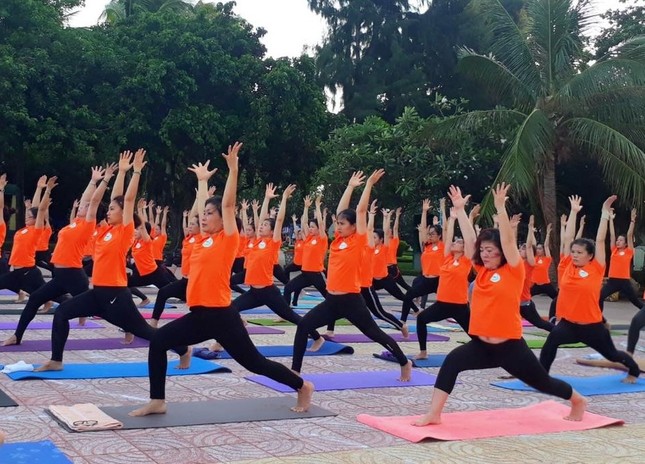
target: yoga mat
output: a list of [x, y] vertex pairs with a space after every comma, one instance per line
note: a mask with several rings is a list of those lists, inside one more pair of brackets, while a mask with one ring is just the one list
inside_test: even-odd
[[[3, 308], [1, 309], [0, 310], [0, 315], [18, 315], [18, 316], [22, 314], [23, 308]], [[46, 315], [53, 316], [54, 312], [50, 310], [49, 312], [45, 313], [38, 313], [38, 315]]]
[[[264, 315], [271, 314], [276, 315], [272, 310], [265, 306], [261, 307], [241, 311], [240, 314], [241, 316], [252, 315]], [[294, 309], [295, 314], [303, 315], [307, 313], [307, 311], [302, 309]]]
[[[336, 334], [331, 338], [324, 337], [327, 339], [339, 343], [367, 343], [374, 342], [370, 338], [360, 332], [359, 334]], [[393, 338], [394, 341], [399, 342], [417, 342], [417, 338], [413, 336], [409, 336], [407, 339], [402, 337], [402, 333], [398, 332], [396, 333], [388, 333], [389, 336]], [[428, 333], [427, 336], [427, 341], [432, 342], [441, 342], [448, 341], [450, 337]]]
[[[178, 312], [170, 313], [165, 312], [161, 315], [160, 319], [164, 320], [171, 319], [177, 319], [183, 316], [188, 313], [176, 313]], [[142, 316], [147, 320], [152, 318], [152, 313], [150, 312], [141, 312]]]
[[[306, 374], [302, 375], [303, 379], [311, 381], [315, 386], [316, 391], [324, 391], [353, 389], [380, 388], [426, 386], [433, 386], [437, 376], [416, 371], [412, 373], [412, 377], [410, 381], [406, 382], [399, 381], [400, 371], [369, 371], [367, 372], [347, 372], [315, 374]], [[291, 392], [294, 390], [288, 387], [264, 376], [254, 375], [245, 377], [246, 379], [280, 392]]]
[[[87, 320], [84, 326], [79, 325], [77, 320], [73, 321], [75, 322], [70, 322], [70, 329], [91, 329], [104, 328], [104, 326], [95, 322], [91, 320]], [[43, 330], [47, 329], [51, 330], [52, 326], [52, 321], [33, 321], [27, 326], [28, 330]], [[17, 322], [10, 321], [12, 322], [0, 322], [0, 330], [15, 330], [17, 327]]]
[[[80, 339], [76, 339], [68, 340], [65, 347], [65, 351], [90, 350], [109, 350], [147, 347], [149, 345], [148, 341], [135, 337], [134, 341], [129, 345], [122, 344], [123, 338]], [[24, 352], [47, 351], [51, 351], [51, 340], [25, 340], [20, 345], [0, 346], [0, 352]]]
[[72, 464], [71, 460], [57, 448], [53, 442], [46, 440], [45, 441], [17, 443], [7, 443], [0, 446], [0, 463], [23, 464]]
[[5, 391], [0, 390], [0, 407], [10, 407], [17, 406], [19, 405], [4, 392]]
[[[87, 379], [148, 377], [148, 362], [134, 362], [132, 363], [104, 363], [82, 364], [65, 364], [64, 370], [60, 371], [32, 372], [18, 372], [7, 374], [12, 380], [59, 379]], [[209, 373], [220, 373], [231, 372], [231, 370], [218, 364], [199, 359], [192, 359], [190, 369], [176, 369], [175, 367], [180, 361], [176, 360], [168, 363], [167, 374], [171, 376], [204, 374]]]
[[10, 290], [6, 289], [2, 289], [1, 291], [0, 289], [0, 296], [16, 296], [18, 295], [14, 292]]
[[[264, 318], [258, 318], [254, 319], [248, 319], [248, 323], [252, 324], [264, 326], [292, 326], [295, 325], [287, 321], [282, 321], [278, 322], [276, 319]], [[345, 319], [339, 319], [336, 323], [337, 326], [348, 326], [352, 324]]]
[[[605, 359], [601, 357], [600, 359], [596, 358], [580, 358], [576, 359], [576, 363], [582, 365], [593, 367], [608, 368], [616, 369], [624, 371], [628, 371], [627, 367], [620, 363], [610, 361]], [[641, 359], [635, 359], [640, 368], [641, 372], [645, 372], [645, 360]]]
[[167, 403], [167, 414], [159, 414], [140, 417], [132, 417], [127, 414], [139, 406], [134, 405], [111, 407], [100, 407], [105, 413], [123, 423], [123, 429], [141, 429], [199, 425], [203, 425], [274, 420], [301, 419], [337, 416], [337, 414], [312, 404], [306, 413], [297, 413], [290, 410], [296, 403], [295, 397], [285, 397], [253, 398], [230, 400], [193, 401], [178, 403]]
[[[154, 302], [152, 302], [138, 308], [141, 309], [154, 309]], [[164, 309], [175, 309], [178, 307], [167, 303], [164, 305]]]
[[416, 427], [411, 423], [421, 416], [380, 417], [363, 414], [356, 417], [358, 421], [371, 427], [415, 443], [428, 438], [439, 440], [467, 440], [505, 436], [530, 435], [569, 431], [578, 431], [614, 425], [622, 425], [624, 421], [586, 412], [582, 421], [571, 421], [563, 419], [570, 411], [569, 407], [554, 401], [547, 401], [521, 408], [466, 412], [443, 413], [441, 424]]
[[284, 334], [285, 332], [284, 330], [276, 329], [269, 327], [264, 327], [262, 326], [258, 327], [250, 326], [246, 326], [247, 332], [250, 334]]
[[[355, 350], [351, 347], [333, 342], [326, 341], [320, 349], [315, 352], [305, 351], [305, 356], [323, 356], [341, 354], [353, 354]], [[258, 351], [265, 357], [293, 357], [293, 345], [275, 345], [273, 346], [257, 346]], [[227, 351], [215, 352], [197, 348], [192, 351], [195, 353], [200, 351], [204, 354], [198, 357], [209, 359], [233, 359]], [[314, 342], [310, 340], [308, 347]]]
[[[411, 360], [414, 367], [423, 368], [440, 367], [443, 363], [447, 355], [445, 354], [430, 354], [427, 359], [420, 359], [422, 360], [413, 359], [413, 356], [407, 356]], [[379, 354], [373, 354], [373, 357], [384, 360], [398, 363], [398, 360], [394, 357], [392, 353], [386, 351]]]
[[[576, 390], [581, 394], [587, 396], [642, 392], [645, 391], [645, 379], [637, 379], [636, 384], [628, 384], [621, 382], [626, 376], [622, 374], [617, 375], [599, 376], [589, 377], [555, 376], [557, 378], [567, 382]], [[492, 385], [502, 388], [511, 390], [528, 391], [535, 391], [535, 390], [519, 380], [510, 380], [512, 381], [493, 382]]]
[[[532, 349], [541, 349], [544, 345], [546, 341], [546, 338], [541, 338], [539, 339], [534, 339], [526, 340], [528, 346]], [[583, 343], [573, 343], [569, 344], [560, 345], [559, 349], [560, 348], [584, 348], [588, 346]]]

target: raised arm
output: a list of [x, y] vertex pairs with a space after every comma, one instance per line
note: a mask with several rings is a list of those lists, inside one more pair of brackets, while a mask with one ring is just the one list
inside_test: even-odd
[[583, 215], [581, 218], [578, 230], [575, 237], [576, 239], [581, 238], [583, 237], [586, 221], [586, 215]]
[[100, 166], [96, 166], [91, 168], [91, 179], [87, 185], [78, 203], [79, 206], [83, 206], [89, 204], [93, 194], [98, 186], [97, 184], [102, 180], [104, 175], [105, 169]]
[[308, 225], [309, 221], [309, 208], [311, 207], [312, 203], [311, 197], [308, 194], [303, 201], [303, 212], [301, 218], [301, 226], [304, 236], [307, 237], [309, 233], [309, 229]]
[[131, 169], [133, 165], [132, 163], [133, 155], [131, 151], [126, 150], [120, 154], [118, 166], [118, 172], [112, 189], [111, 196], [111, 201], [118, 196], [125, 194], [124, 193], [125, 177], [127, 172]]
[[562, 242], [562, 251], [563, 255], [568, 256], [570, 253], [570, 246], [574, 239], [577, 215], [581, 211], [582, 207], [581, 202], [581, 197], [575, 195], [569, 197], [571, 208], [566, 224], [564, 235]]
[[40, 203], [43, 190], [46, 188], [47, 182], [47, 176], [44, 175], [39, 178], [32, 200], [32, 207], [38, 208]]
[[273, 242], [280, 242], [282, 237], [282, 227], [286, 215], [287, 205], [288, 200], [294, 192], [296, 188], [295, 184], [289, 184], [285, 189], [282, 196], [280, 206], [275, 219], [275, 223], [273, 235]]
[[535, 257], [534, 253], [533, 248], [536, 242], [534, 230], [534, 216], [530, 215], [529, 219], [527, 236], [526, 245], [526, 251], [527, 261], [530, 266], [535, 266]]
[[630, 220], [630, 224], [628, 229], [626, 238], [627, 240], [627, 245], [630, 249], [634, 249], [634, 234], [635, 226], [637, 215], [637, 211], [634, 207], [631, 211]]
[[262, 223], [265, 219], [269, 217], [269, 206], [271, 200], [278, 197], [276, 191], [277, 187], [272, 183], [266, 184], [265, 194], [260, 212], [258, 224]]
[[560, 255], [564, 255], [564, 254], [565, 232], [568, 219], [567, 215], [563, 214], [560, 218]]
[[155, 222], [155, 216], [154, 209], [155, 203], [152, 199], [147, 202], [146, 208], [147, 206], [147, 221], [154, 225]]
[[4, 198], [6, 185], [8, 184], [6, 173], [3, 173], [0, 177], [0, 225], [5, 223], [4, 218]]
[[422, 203], [422, 211], [419, 230], [418, 231], [420, 248], [422, 252], [425, 244], [427, 240], [427, 227], [428, 229], [427, 220], [427, 215], [428, 211], [431, 207], [430, 200], [426, 198]]
[[249, 222], [248, 216], [249, 202], [245, 199], [241, 201], [240, 206], [240, 211], [242, 223], [243, 225], [241, 234], [245, 236], [246, 236], [246, 229], [245, 231], [246, 226]]
[[550, 244], [551, 235], [552, 231], [552, 225], [550, 222], [547, 226], [546, 230], [546, 234], [543, 246], [544, 250], [545, 256], [550, 257], [551, 257]]
[[373, 187], [383, 176], [385, 173], [384, 169], [379, 169], [374, 171], [367, 180], [356, 210], [356, 232], [360, 235], [367, 233], [367, 214], [369, 203], [370, 194]]
[[444, 237], [447, 229], [447, 218], [446, 203], [446, 199], [442, 197], [439, 202], [440, 208], [440, 217], [442, 229], [442, 237]]
[[162, 211], [161, 228], [161, 235], [166, 237], [167, 233], [167, 218], [169, 210], [169, 206], [165, 206]]
[[502, 250], [507, 261], [510, 266], [515, 267], [521, 263], [521, 258], [506, 208], [507, 195], [511, 185], [503, 183], [496, 186], [493, 191], [494, 202], [497, 212]]
[[478, 203], [476, 206], [475, 204], [468, 215], [468, 218], [473, 225], [475, 224], [477, 219], [480, 214], [481, 207]]
[[326, 230], [326, 219], [323, 215], [322, 210], [322, 194], [317, 194], [315, 202], [315, 209], [316, 219], [318, 223], [320, 237], [325, 240], [327, 239]]
[[384, 208], [382, 210], [383, 220], [384, 242], [385, 246], [389, 246], [391, 238], [389, 231], [390, 230], [392, 210]]
[[208, 179], [214, 174], [216, 170], [209, 170], [210, 159], [203, 163], [193, 164], [188, 170], [196, 174], [198, 185], [195, 202], [197, 210], [197, 215], [201, 218], [204, 212], [206, 200], [208, 199]]
[[605, 241], [608, 223], [611, 213], [611, 209], [612, 205], [617, 198], [615, 194], [606, 199], [602, 206], [601, 218], [596, 237], [596, 241], [595, 260], [604, 267], [606, 263]]
[[235, 142], [233, 145], [228, 147], [228, 155], [222, 155], [225, 159], [229, 170], [222, 198], [222, 215], [225, 234], [230, 235], [237, 233], [237, 226], [235, 218], [235, 211], [237, 188], [239, 164], [238, 154], [242, 146], [241, 142]]
[[[466, 214], [465, 207], [468, 202], [470, 195], [463, 196], [461, 191], [458, 187], [450, 186], [448, 193], [453, 206], [460, 228], [464, 242], [464, 255], [471, 260], [475, 252], [475, 245], [477, 238], [471, 219]], [[449, 243], [447, 240], [445, 248], [449, 249]]]
[[449, 256], [451, 253], [450, 249], [451, 247], [450, 245], [453, 241], [455, 229], [455, 224], [457, 217], [457, 213], [454, 208], [450, 208], [450, 211], [443, 234], [443, 239], [445, 244], [444, 251], [444, 256]]
[[375, 245], [374, 237], [374, 233], [375, 217], [377, 213], [377, 200], [373, 200], [368, 211], [367, 233], [368, 239], [368, 246], [373, 249]]
[[397, 207], [395, 211], [395, 218], [394, 223], [392, 229], [392, 237], [395, 238], [399, 238], [400, 217], [402, 213], [402, 209], [401, 207]]
[[142, 222], [148, 222], [146, 211], [146, 201], [144, 198], [140, 198], [137, 202], [137, 213], [139, 216]]
[[[354, 189], [363, 184], [365, 181], [366, 176], [363, 173], [363, 171], [355, 171], [352, 175], [342, 196], [339, 202], [337, 207], [336, 214], [337, 214], [344, 210], [349, 208], [352, 195]], [[367, 210], [367, 204], [365, 209]]]
[[101, 179], [93, 193], [90, 199], [88, 209], [85, 217], [86, 221], [91, 222], [95, 221], [98, 208], [102, 200], [110, 180], [119, 166], [115, 163], [111, 163], [104, 169], [101, 168]]
[[257, 199], [253, 199], [251, 203], [252, 212], [253, 212], [254, 228], [257, 238], [259, 235], [259, 226], [260, 216], [259, 211], [260, 205]]
[[48, 213], [48, 210], [51, 203], [50, 195], [53, 188], [57, 186], [57, 178], [58, 177], [54, 176], [47, 180], [45, 185], [44, 192], [41, 199], [39, 200], [38, 211], [35, 223], [35, 228], [40, 229], [44, 228], [45, 224], [45, 219]]
[[77, 212], [79, 204], [79, 202], [78, 200], [74, 200], [73, 203], [70, 213], [69, 222], [70, 224], [73, 223], [76, 217]]
[[132, 166], [133, 170], [124, 198], [123, 219], [123, 224], [126, 225], [133, 221], [133, 217], [135, 206], [135, 202], [143, 167], [144, 168], [147, 163], [144, 159], [147, 152], [141, 148], [135, 153]]
[[610, 248], [612, 248], [613, 249], [616, 245], [616, 237], [614, 220], [615, 218], [615, 214], [613, 210], [610, 210], [609, 215], [609, 219], [608, 224], [609, 222], [610, 242]]

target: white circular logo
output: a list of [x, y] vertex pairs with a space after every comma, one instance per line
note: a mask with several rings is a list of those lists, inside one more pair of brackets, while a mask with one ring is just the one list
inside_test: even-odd
[[378, 254], [380, 253], [380, 249], [376, 248], [374, 252], [374, 254]]
[[138, 242], [135, 246], [136, 249], [140, 249], [142, 245], [140, 245], [142, 244]]
[[76, 228], [77, 227], [77, 223], [75, 222], [74, 222], [68, 227], [72, 228]]
[[538, 264], [542, 264], [543, 263], [542, 259], [539, 259], [538, 262]]
[[432, 247], [432, 251], [438, 251], [439, 247], [438, 249], [438, 245], [437, 247], [436, 245]]
[[348, 246], [349, 245], [345, 242], [341, 242], [339, 246], [339, 249], [342, 250], [346, 249]]
[[624, 253], [626, 252], [623, 251], [619, 252], [620, 257], [621, 256], [624, 256], [626, 254]]
[[490, 280], [491, 282], [496, 283], [500, 282], [501, 281], [501, 277], [498, 273], [495, 273], [491, 276]]
[[93, 235], [95, 238], [98, 234], [98, 232], [96, 229], [93, 233]]
[[195, 237], [191, 237], [188, 242], [192, 244], [193, 243], [195, 242]]
[[264, 241], [262, 241], [258, 244], [258, 248], [261, 249], [265, 249], [267, 245], [266, 244]]
[[579, 270], [579, 275], [581, 278], [585, 278], [589, 276], [589, 273], [582, 269]]
[[253, 248], [254, 246], [255, 245], [251, 242], [250, 241], [247, 247], [249, 248]]
[[212, 246], [214, 242], [212, 237], [209, 237], [208, 239], [203, 242], [202, 246], [206, 248], [208, 248]]
[[102, 240], [106, 241], [106, 242], [111, 240], [112, 238], [112, 234], [108, 232], [104, 237], [104, 239]]
[[21, 233], [21, 234], [25, 235], [24, 234], [28, 233], [28, 228], [27, 230], [26, 228], [22, 230]]
[[313, 239], [315, 240], [312, 240], [311, 244], [314, 245], [318, 244], [317, 243], [317, 240]]
[[453, 266], [459, 266], [459, 262], [458, 260], [454, 260], [453, 262]]

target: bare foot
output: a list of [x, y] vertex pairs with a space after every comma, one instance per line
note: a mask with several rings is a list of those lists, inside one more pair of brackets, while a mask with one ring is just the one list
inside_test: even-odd
[[153, 399], [149, 403], [142, 407], [130, 412], [129, 415], [135, 417], [144, 416], [152, 414], [164, 414], [167, 412], [167, 408], [165, 400], [161, 400]]
[[150, 319], [148, 322], [150, 326], [154, 328], [158, 328], [158, 323], [159, 321], [155, 319]]
[[288, 321], [280, 317], [275, 320], [275, 323], [283, 323], [288, 322]]
[[412, 425], [420, 427], [422, 426], [431, 425], [436, 425], [441, 423], [441, 419], [440, 416], [435, 416], [430, 413], [429, 413], [422, 416], [418, 419], [413, 422], [412, 421]]
[[150, 300], [147, 298], [143, 300], [142, 300], [137, 307], [140, 308], [142, 308], [149, 304], [150, 304]]
[[126, 332], [124, 336], [124, 338], [121, 343], [125, 345], [127, 345], [131, 344], [134, 340], [134, 336], [132, 333]]
[[623, 383], [630, 384], [635, 384], [637, 381], [637, 377], [631, 375], [627, 375], [621, 382]]
[[180, 361], [176, 368], [181, 370], [190, 368], [192, 356], [192, 347], [188, 345], [186, 353], [180, 356]]
[[428, 359], [428, 355], [426, 350], [421, 350], [414, 358], [414, 359], [419, 360], [423, 360]]
[[245, 318], [241, 318], [244, 326], [246, 326], [244, 327], [248, 326], [248, 322]]
[[407, 323], [403, 323], [401, 330], [403, 338], [406, 339], [410, 338], [409, 337], [409, 329], [407, 325]]
[[408, 382], [411, 380], [412, 364], [412, 363], [409, 359], [405, 366], [401, 366], [401, 375], [398, 380], [404, 382]]
[[321, 348], [325, 341], [325, 340], [322, 336], [315, 340], [314, 340], [311, 346], [307, 351], [310, 352], [316, 352]]
[[42, 309], [41, 309], [37, 312], [43, 314], [49, 313], [53, 306], [53, 302], [51, 301], [49, 301], [43, 305]]
[[587, 399], [578, 393], [575, 390], [570, 400], [571, 402], [571, 410], [569, 415], [564, 417], [565, 420], [576, 421], [581, 421], [587, 406]]
[[326, 331], [325, 336], [324, 334], [325, 338], [333, 338], [334, 336], [334, 331]]
[[292, 411], [297, 412], [307, 412], [311, 404], [311, 400], [315, 389], [313, 383], [305, 380], [302, 387], [298, 390], [297, 395], [297, 403], [295, 407], [291, 408]]
[[85, 325], [87, 318], [85, 317], [79, 317], [78, 324], [80, 326], [85, 326]]
[[18, 298], [13, 302], [17, 303], [21, 303], [25, 302], [26, 298], [26, 295], [24, 291], [20, 290], [19, 290], [18, 294]]
[[222, 345], [218, 342], [215, 342], [209, 346], [209, 350], [212, 351], [216, 352], [220, 352], [224, 351], [224, 349]]
[[5, 433], [1, 431], [0, 432], [0, 445], [2, 445], [5, 441]]
[[18, 343], [17, 339], [15, 335], [10, 336], [10, 337], [3, 341], [2, 346], [16, 345]]
[[62, 362], [50, 360], [51, 361], [48, 361], [44, 364], [34, 369], [34, 372], [53, 371], [62, 371], [63, 369], [63, 364]]

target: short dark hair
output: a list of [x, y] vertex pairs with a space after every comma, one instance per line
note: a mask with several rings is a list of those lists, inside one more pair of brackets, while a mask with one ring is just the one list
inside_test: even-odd
[[309, 224], [314, 223], [316, 227], [319, 227], [319, 224], [317, 219], [313, 218], [311, 220], [310, 218], [308, 222]]
[[27, 210], [32, 214], [35, 220], [38, 214], [38, 208], [36, 207], [32, 207]]
[[235, 218], [237, 229], [238, 227], [238, 232], [242, 232], [243, 228], [243, 223], [241, 219], [242, 218], [237, 217]]
[[205, 206], [210, 205], [212, 205], [216, 210], [219, 214], [221, 217], [222, 213], [222, 197], [220, 196], [215, 196], [208, 198], [205, 202]]
[[272, 231], [275, 229], [275, 222], [276, 224], [275, 218], [272, 218], [268, 217], [263, 220], [264, 221], [268, 222]]
[[142, 223], [143, 222], [140, 216], [136, 213], [133, 214], [133, 219], [134, 227], [136, 228], [140, 227], [140, 226]]
[[116, 202], [121, 209], [125, 208], [124, 207], [124, 196], [122, 195], [118, 195], [120, 196], [117, 196], [110, 201], [115, 202]]
[[572, 249], [573, 245], [579, 245], [585, 248], [586, 252], [595, 257], [596, 245], [594, 241], [590, 239], [586, 238], [579, 238], [574, 240], [571, 244], [570, 249]]
[[481, 266], [484, 264], [481, 258], [481, 252], [480, 250], [482, 243], [487, 242], [493, 243], [500, 251], [501, 257], [501, 266], [505, 265], [507, 262], [506, 257], [504, 256], [501, 244], [501, 240], [499, 230], [494, 228], [486, 228], [481, 231], [477, 238], [475, 245], [475, 249], [474, 254], [472, 260], [473, 264]]
[[348, 221], [351, 225], [355, 225], [356, 223], [356, 211], [352, 209], [346, 209], [344, 210], [343, 210], [337, 214], [337, 220], [344, 219]]
[[432, 225], [428, 228], [431, 229], [433, 229], [438, 235], [441, 239], [443, 230], [441, 226], [439, 225]]
[[385, 236], [384, 231], [383, 229], [376, 229], [375, 228], [374, 233], [377, 234], [380, 240], [383, 241]]

